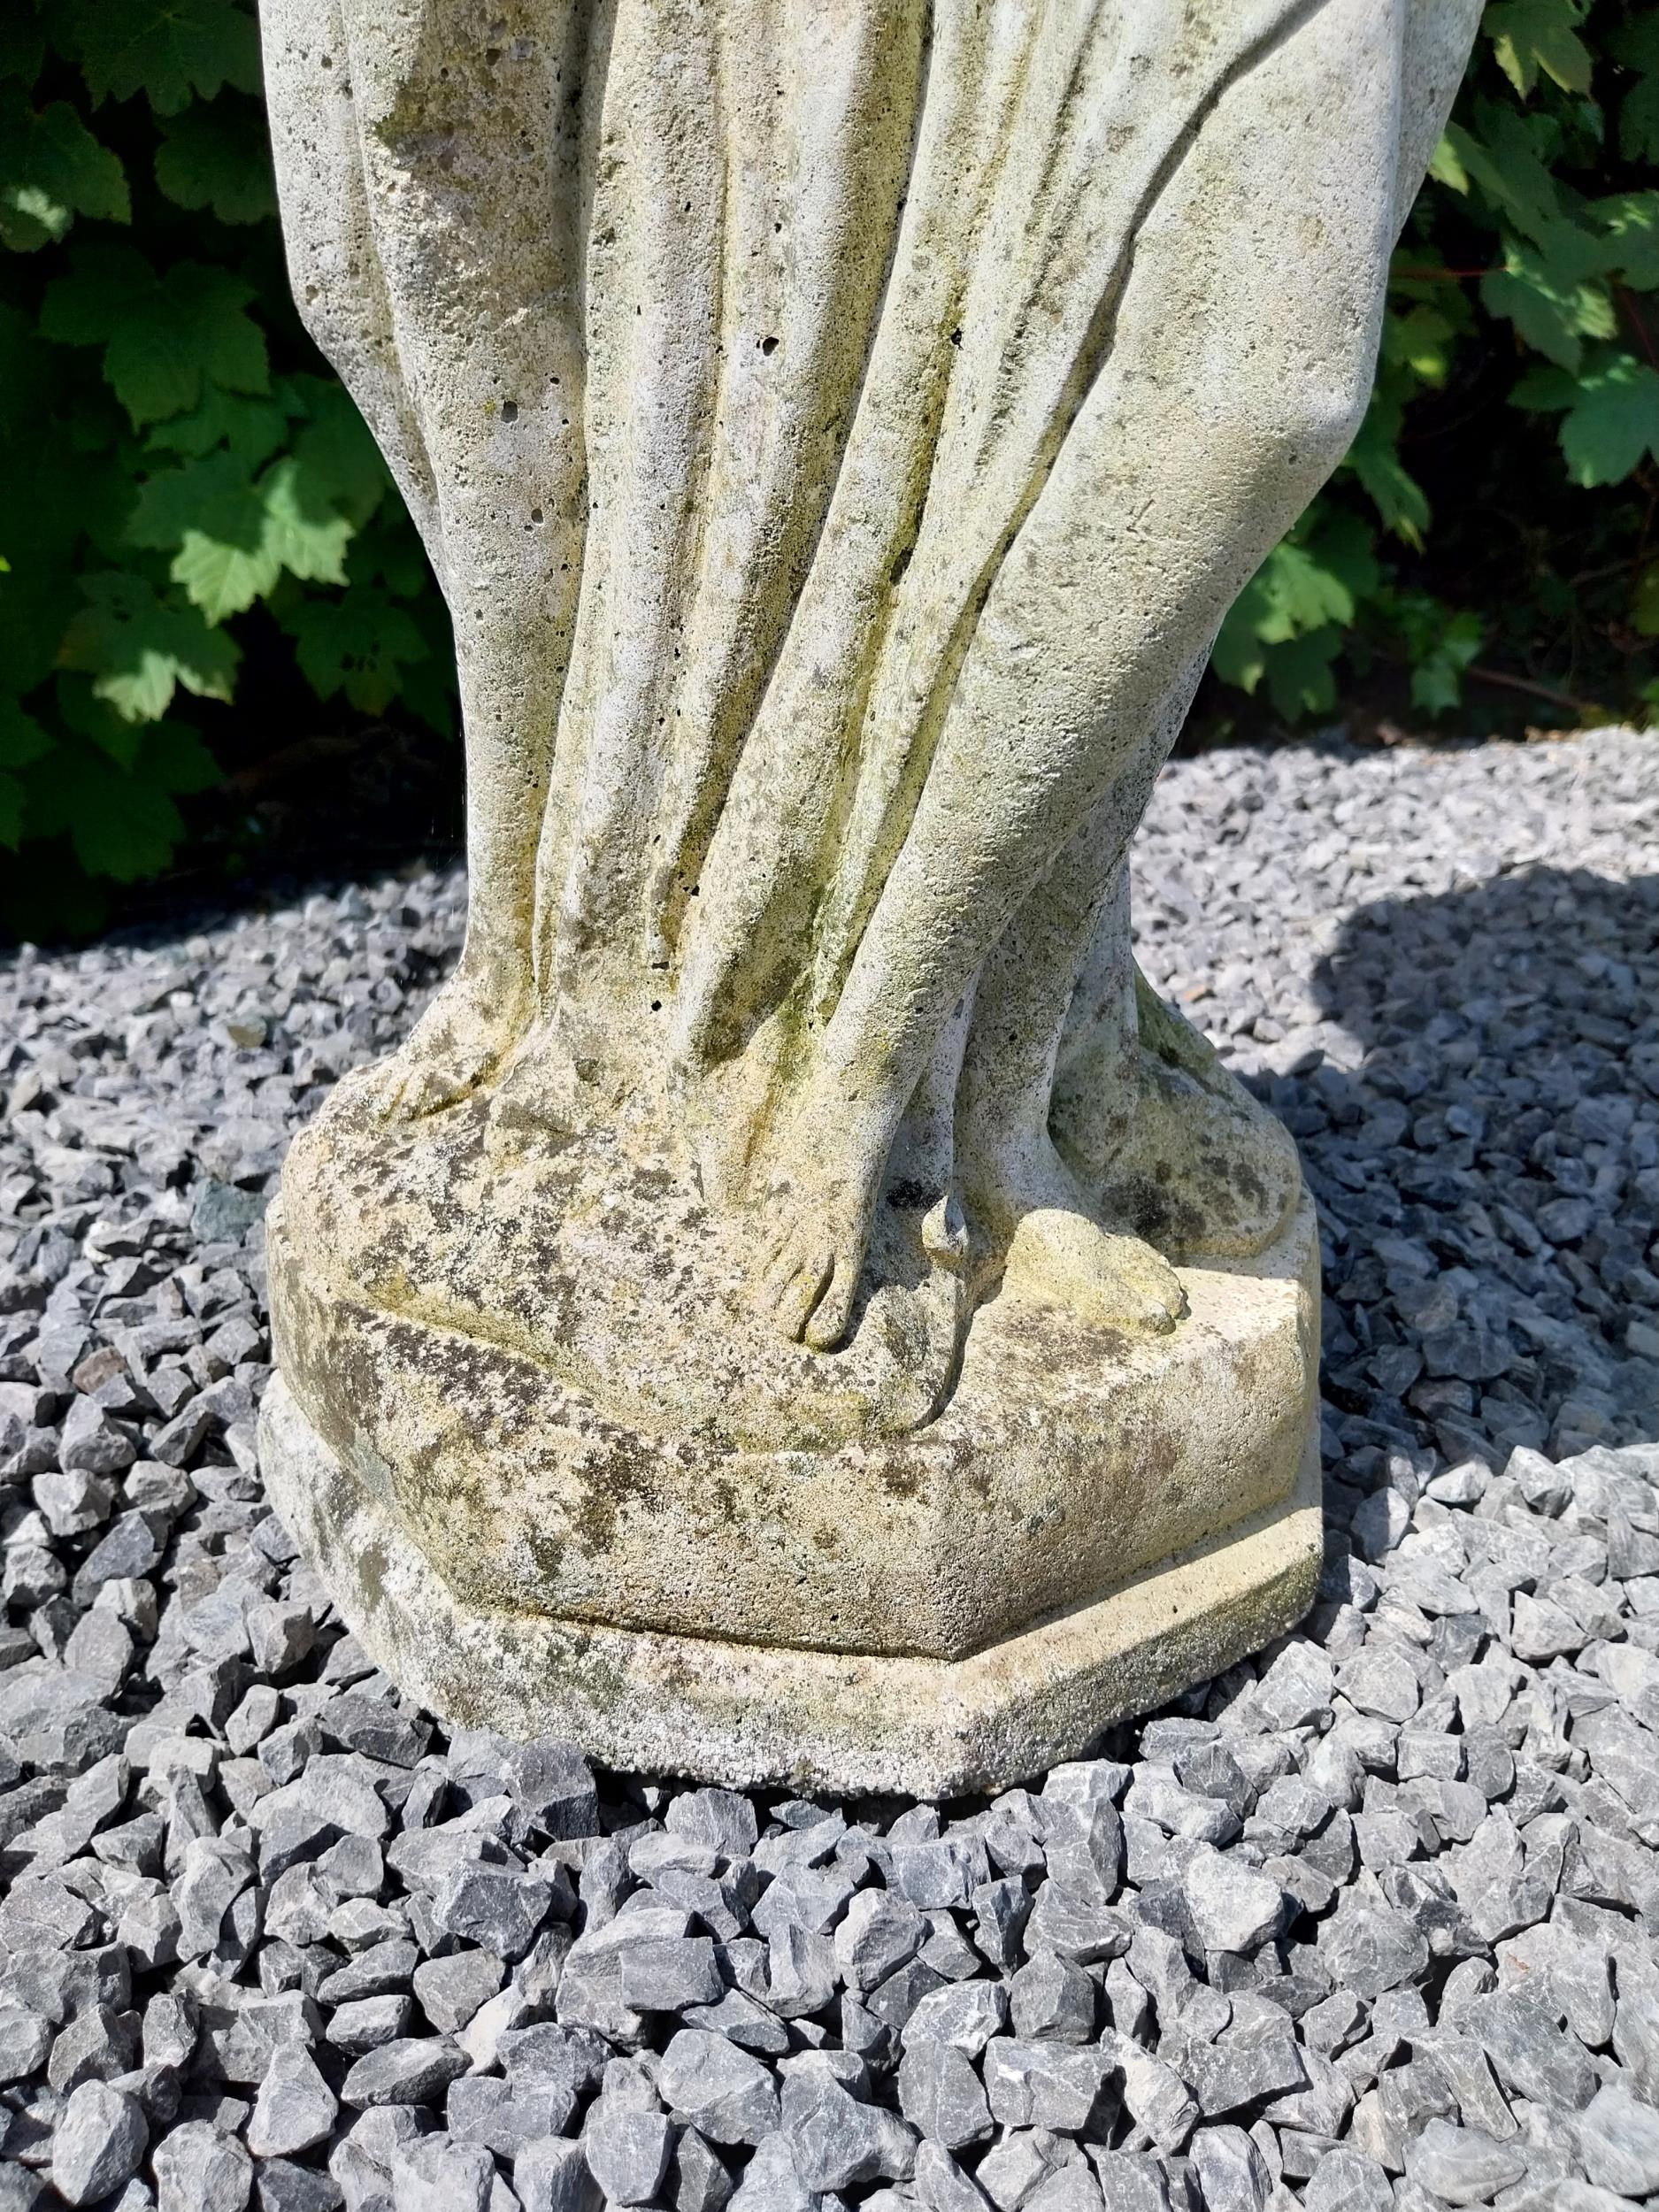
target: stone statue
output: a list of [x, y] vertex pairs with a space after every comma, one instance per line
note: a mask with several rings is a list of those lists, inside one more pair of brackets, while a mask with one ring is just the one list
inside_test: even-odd
[[[1289, 1624], [1317, 1571], [1317, 1258], [1293, 1142], [1134, 970], [1125, 849], [1232, 599], [1348, 448], [1369, 393], [1389, 255], [1467, 58], [1476, 0], [263, 0], [271, 116], [296, 298], [373, 426], [419, 527], [452, 611], [465, 733], [470, 910], [460, 965], [392, 1062], [346, 1081], [292, 1154], [271, 1237], [281, 1371], [265, 1430], [272, 1486], [372, 1650], [441, 1708], [511, 1728], [566, 1725], [605, 1756], [723, 1775], [942, 1788], [1019, 1773]], [[1163, 1574], [1170, 1626], [1130, 1624]]]

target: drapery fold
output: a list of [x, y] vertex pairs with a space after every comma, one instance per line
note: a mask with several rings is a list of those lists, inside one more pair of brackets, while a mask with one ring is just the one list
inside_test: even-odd
[[536, 944], [544, 1014], [587, 1056], [666, 1047], [695, 1079], [741, 1057], [769, 1025], [790, 1032], [826, 1019], [913, 812], [978, 612], [1102, 360], [1141, 218], [1221, 88], [1319, 0], [803, 0], [783, 8], [758, 0], [618, 0], [605, 44], [585, 252], [586, 465], [580, 595], [538, 857]]

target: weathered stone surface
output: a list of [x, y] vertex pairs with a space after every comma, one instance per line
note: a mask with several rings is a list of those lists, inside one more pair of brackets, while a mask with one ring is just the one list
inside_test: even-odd
[[[649, 1707], [649, 1639], [684, 1640], [680, 1763], [710, 1776], [875, 1786], [892, 1748], [861, 1715], [783, 1764], [723, 1722], [731, 1647], [972, 1664], [1079, 1607], [1095, 1616], [1093, 1729], [1010, 1669], [1002, 1709], [976, 1721], [956, 1682], [917, 1717], [918, 1786], [943, 1790], [1017, 1778], [1280, 1632], [1310, 1596], [1312, 1548], [1292, 1501], [1316, 1432], [1318, 1280], [1294, 1141], [1133, 964], [1125, 849], [1232, 597], [1340, 458], [1365, 407], [1392, 242], [1450, 100], [1476, 22], [1472, 0], [1399, 27], [1362, 9], [1263, 0], [1192, 16], [1164, 0], [1129, 40], [1116, 6], [1085, 12], [1066, 67], [1038, 67], [1039, 27], [971, 15], [935, 39], [922, 5], [856, 10], [822, 66], [772, 32], [765, 126], [727, 97], [718, 14], [660, 72], [666, 33], [644, 24], [561, 63], [593, 122], [572, 138], [537, 90], [536, 40], [473, 46], [437, 15], [367, 6], [339, 75], [298, 0], [265, 0], [266, 89], [296, 295], [387, 451], [452, 605], [470, 781], [470, 935], [462, 964], [390, 1066], [347, 1079], [291, 1148], [266, 1225], [274, 1350], [335, 1477], [268, 1416], [260, 1456], [306, 1552], [377, 1658], [452, 1718], [523, 1733], [557, 1724], [608, 1757], [662, 1764], [597, 1707], [600, 1665], [626, 1704]], [[476, 1647], [469, 1693], [441, 1650], [448, 1629], [360, 1522], [378, 1509], [446, 1586]], [[1321, 243], [1292, 318], [1257, 271], [1259, 227], [1294, 204]], [[633, 1645], [546, 1671], [567, 1692], [527, 1709], [511, 1682], [529, 1642], [601, 1629]], [[1099, 1609], [1207, 1564], [1155, 1642]], [[154, 1441], [182, 1465], [204, 1441], [204, 1391]]]
[[[954, 1795], [1028, 1774], [1087, 1743], [1112, 1716], [1155, 1704], [1192, 1677], [1215, 1674], [1267, 1632], [1288, 1628], [1306, 1604], [1323, 1555], [1316, 1446], [1284, 1503], [1175, 1563], [1147, 1573], [1092, 1604], [959, 1662], [868, 1658], [556, 1621], [533, 1612], [474, 1609], [462, 1601], [394, 1518], [326, 1447], [279, 1382], [267, 1394], [262, 1416], [261, 1463], [273, 1498], [387, 1670], [438, 1711], [484, 1717], [480, 1685], [488, 1684], [488, 1717], [525, 1733], [573, 1734], [613, 1765], [713, 1773], [733, 1781], [813, 1778], [839, 1789], [904, 1788]], [[361, 1578], [365, 1560], [387, 1602], [370, 1602]]]

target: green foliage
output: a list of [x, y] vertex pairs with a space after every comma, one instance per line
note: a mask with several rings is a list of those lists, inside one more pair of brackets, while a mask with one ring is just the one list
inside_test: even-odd
[[[173, 865], [186, 827], [180, 803], [235, 768], [254, 727], [305, 734], [306, 717], [414, 715], [442, 729], [454, 719], [447, 621], [416, 537], [357, 413], [301, 330], [286, 286], [264, 121], [252, 0], [12, 0], [0, 14], [0, 833], [35, 930], [94, 915], [87, 884], [130, 882]], [[1659, 630], [1659, 5], [1635, 0], [1494, 0], [1471, 73], [1395, 262], [1372, 407], [1339, 476], [1247, 588], [1217, 641], [1215, 675], [1280, 720], [1324, 716], [1362, 693], [1391, 696], [1417, 720], [1521, 701], [1546, 715], [1659, 702], [1652, 657]]]
[[[1213, 665], [1224, 680], [1260, 696], [1284, 719], [1326, 712], [1362, 679], [1427, 718], [1471, 710], [1471, 679], [1485, 701], [1533, 701], [1545, 719], [1659, 704], [1650, 641], [1659, 634], [1659, 550], [1651, 531], [1659, 500], [1659, 196], [1649, 167], [1659, 156], [1659, 6], [1623, 0], [1498, 0], [1486, 10], [1475, 59], [1394, 262], [1376, 390], [1367, 419], [1338, 477], [1250, 585], [1224, 626]], [[1338, 522], [1358, 527], [1371, 559], [1367, 574]]]
[[0, 28], [0, 845], [14, 856], [0, 910], [32, 932], [97, 918], [96, 883], [128, 884], [169, 868], [187, 832], [180, 802], [219, 783], [237, 757], [253, 664], [303, 718], [305, 690], [363, 713], [411, 712], [445, 730], [454, 718], [443, 612], [417, 540], [359, 416], [299, 327], [283, 269], [259, 81], [257, 26], [249, 0], [9, 0]]

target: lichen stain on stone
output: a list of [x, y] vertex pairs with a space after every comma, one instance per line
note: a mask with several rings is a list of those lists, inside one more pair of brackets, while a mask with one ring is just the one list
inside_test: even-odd
[[387, 1569], [387, 1557], [383, 1546], [371, 1541], [358, 1551], [356, 1557], [356, 1572], [365, 1601], [372, 1611], [379, 1611], [385, 1597], [384, 1579]]
[[[1116, 1574], [1289, 1488], [1300, 1411], [1251, 1431], [1235, 1458], [1218, 1460], [1209, 1441], [1237, 1393], [1299, 1374], [1311, 1307], [1296, 1280], [1312, 1248], [1310, 1215], [1255, 1272], [1218, 1267], [1187, 1279], [1194, 1315], [1165, 1338], [1087, 1327], [1003, 1296], [987, 1302], [973, 1325], [954, 1394], [935, 1420], [907, 1438], [872, 1433], [849, 1359], [779, 1345], [728, 1302], [736, 1269], [703, 1209], [688, 1242], [679, 1241], [693, 1207], [646, 1168], [649, 1209], [626, 1158], [565, 1147], [554, 1187], [539, 1166], [476, 1194], [477, 1213], [456, 1215], [437, 1162], [449, 1138], [434, 1123], [376, 1182], [377, 1204], [406, 1215], [398, 1248], [421, 1256], [397, 1286], [396, 1311], [378, 1308], [360, 1263], [376, 1233], [341, 1195], [353, 1180], [349, 1151], [286, 1181], [268, 1243], [278, 1356], [319, 1428], [343, 1456], [373, 1448], [364, 1479], [399, 1509], [459, 1601], [634, 1629], [733, 1634], [768, 1647], [957, 1654], [1088, 1594]], [[607, 1328], [614, 1379], [603, 1400], [572, 1386], [546, 1342], [526, 1343], [556, 1286], [570, 1340]], [[728, 1403], [747, 1394], [758, 1434], [733, 1440]], [[564, 1236], [607, 1220], [580, 1255], [565, 1256]], [[833, 1386], [825, 1422], [814, 1436], [811, 1391]], [[678, 1425], [666, 1418], [664, 1380], [686, 1391]], [[1230, 1349], [1236, 1339], [1259, 1347], [1241, 1367]], [[557, 1285], [537, 1272], [558, 1244]], [[477, 1122], [442, 1116], [473, 1143]]]

